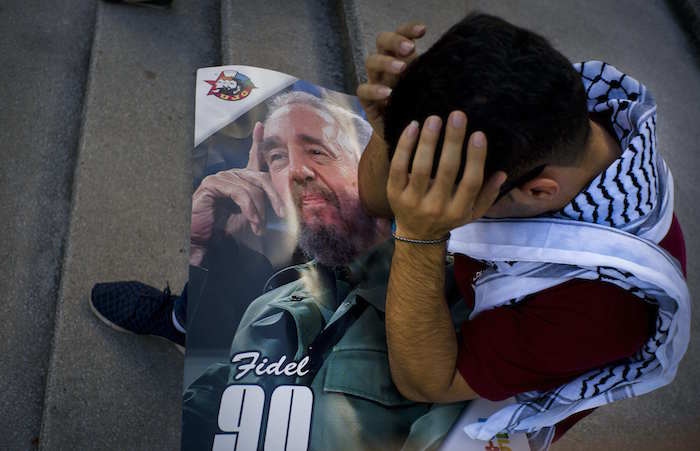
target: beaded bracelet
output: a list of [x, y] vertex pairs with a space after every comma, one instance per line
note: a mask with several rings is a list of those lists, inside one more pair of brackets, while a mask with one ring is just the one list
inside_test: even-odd
[[392, 231], [392, 235], [395, 240], [406, 242], [414, 244], [439, 244], [448, 241], [451, 235], [449, 232], [443, 237], [438, 239], [426, 240], [414, 239], [403, 237], [396, 235], [396, 233]]

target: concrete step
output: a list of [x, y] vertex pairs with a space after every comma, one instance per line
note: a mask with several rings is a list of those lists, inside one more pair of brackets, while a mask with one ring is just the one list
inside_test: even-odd
[[364, 66], [364, 62], [367, 56], [376, 52], [376, 36], [381, 31], [394, 31], [400, 24], [413, 21], [420, 21], [426, 25], [426, 35], [417, 42], [417, 50], [420, 54], [431, 45], [452, 25], [464, 16], [467, 10], [464, 0], [451, 0], [441, 1], [438, 8], [435, 3], [415, 1], [402, 2], [394, 1], [373, 2], [369, 0], [341, 0], [341, 5], [343, 17], [351, 52], [351, 58], [354, 71], [357, 78], [356, 83], [366, 80], [366, 72]]
[[679, 23], [688, 35], [689, 39], [694, 47], [696, 59], [700, 64], [700, 0], [668, 0], [668, 4], [674, 12]]
[[73, 194], [68, 244], [62, 271], [53, 350], [49, 370], [41, 435], [41, 450], [88, 449], [170, 450], [179, 448], [183, 358], [171, 345], [159, 340], [117, 333], [97, 320], [86, 303], [93, 284], [100, 281], [138, 279], [161, 287], [168, 281], [178, 291], [187, 277], [187, 243], [191, 188], [190, 157], [192, 151], [195, 69], [219, 63], [219, 1], [208, 0], [195, 2], [174, 2], [171, 9], [158, 9], [97, 2], [97, 16]]
[[286, 73], [327, 88], [345, 92], [353, 90], [352, 67], [349, 60], [348, 45], [344, 38], [341, 19], [340, 2], [332, 0], [276, 0], [261, 2], [251, 2], [244, 7], [238, 1], [222, 0], [222, 64], [237, 64], [263, 67]]
[[0, 416], [0, 449], [26, 450], [37, 448], [47, 372], [66, 233], [68, 229], [72, 181], [79, 138], [80, 121], [95, 15], [95, 2], [90, 0], [72, 1], [3, 1], [0, 7], [0, 147], [0, 227], [4, 234], [0, 244], [0, 291], [3, 295], [0, 310], [0, 391], [4, 394]]

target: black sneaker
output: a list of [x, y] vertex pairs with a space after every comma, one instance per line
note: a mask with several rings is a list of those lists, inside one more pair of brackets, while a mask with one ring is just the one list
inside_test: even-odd
[[137, 281], [100, 283], [93, 286], [90, 298], [90, 307], [97, 317], [112, 328], [121, 332], [128, 332], [144, 335], [150, 335], [166, 339], [173, 343], [181, 353], [185, 353], [185, 334], [176, 329], [173, 323], [173, 307], [176, 296], [172, 295], [168, 286], [162, 291]]

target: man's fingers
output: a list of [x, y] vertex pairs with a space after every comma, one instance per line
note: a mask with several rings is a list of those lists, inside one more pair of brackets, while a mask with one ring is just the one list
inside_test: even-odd
[[377, 51], [381, 54], [391, 54], [405, 58], [414, 56], [415, 44], [413, 41], [420, 38], [425, 34], [426, 28], [424, 24], [417, 22], [409, 22], [399, 26], [395, 32], [383, 32], [378, 35], [376, 41]]
[[257, 235], [261, 235], [266, 222], [264, 203], [264, 195], [260, 189], [251, 186], [233, 193], [232, 197], [241, 210], [241, 212], [248, 221], [253, 232]]
[[459, 184], [454, 197], [454, 203], [468, 209], [472, 208], [483, 183], [485, 164], [487, 152], [487, 145], [486, 138], [483, 132], [478, 131], [471, 134], [467, 149], [466, 163], [463, 176]]
[[222, 180], [219, 186], [220, 191], [233, 201], [240, 209], [242, 214], [251, 225], [254, 225], [253, 229], [254, 233], [256, 227], [259, 233], [264, 226], [266, 218], [265, 205], [264, 201], [265, 195], [262, 189], [251, 183], [243, 181], [236, 175], [228, 171], [220, 173]]
[[263, 139], [264, 131], [264, 125], [260, 122], [256, 122], [253, 132], [253, 142], [250, 149], [249, 154], [249, 158], [247, 168], [254, 170], [259, 171], [262, 166], [260, 151], [259, 147]]
[[466, 134], [467, 118], [463, 112], [459, 111], [453, 111], [447, 119], [445, 137], [442, 149], [438, 168], [432, 190], [435, 190], [439, 197], [443, 197], [447, 195], [451, 196], [454, 186], [461, 161], [465, 134]]
[[439, 137], [442, 121], [439, 116], [434, 115], [427, 118], [422, 128], [420, 138], [412, 164], [410, 180], [408, 186], [414, 193], [421, 196], [427, 191], [430, 181], [434, 159], [435, 148]]
[[416, 144], [418, 132], [418, 121], [412, 121], [404, 130], [398, 141], [390, 166], [387, 184], [387, 194], [398, 193], [403, 191], [408, 181], [408, 168], [411, 157]]
[[365, 65], [367, 72], [369, 81], [373, 83], [381, 80], [391, 88], [398, 78], [397, 75], [401, 73], [406, 66], [406, 62], [388, 55], [373, 54], [365, 60]]
[[385, 100], [388, 98], [391, 93], [391, 89], [389, 87], [379, 84], [375, 84], [365, 83], [358, 86], [357, 93], [359, 99], [364, 106], [364, 102], [373, 102]]
[[[207, 177], [198, 190], [203, 197], [208, 193], [214, 200], [229, 199], [238, 206], [241, 211], [236, 215], [242, 215], [251, 226], [252, 230], [261, 230], [264, 223], [265, 215], [264, 209], [259, 209], [255, 200], [256, 195], [237, 178], [227, 171], [224, 171]], [[212, 218], [215, 213], [215, 209], [220, 208], [218, 203], [214, 203], [210, 206]], [[261, 199], [264, 195], [259, 188], [249, 185], [252, 188], [258, 191]], [[193, 206], [196, 201], [193, 195]], [[264, 205], [264, 203], [258, 202], [258, 204]]]
[[425, 33], [426, 27], [423, 23], [419, 22], [409, 22], [401, 25], [397, 28], [396, 33], [397, 33], [408, 38], [415, 39], [422, 37]]
[[407, 38], [396, 32], [382, 32], [377, 37], [376, 44], [378, 53], [386, 55], [391, 55], [404, 58], [410, 57], [415, 52], [415, 44], [412, 39]]
[[505, 172], [501, 171], [497, 171], [496, 173], [492, 174], [482, 188], [473, 206], [472, 219], [477, 219], [483, 216], [486, 212], [494, 203], [498, 197], [500, 188], [506, 180], [507, 176]]
[[284, 204], [272, 183], [269, 173], [264, 172], [242, 171], [237, 171], [235, 175], [245, 181], [263, 190], [270, 202], [277, 216], [284, 217], [285, 213]]

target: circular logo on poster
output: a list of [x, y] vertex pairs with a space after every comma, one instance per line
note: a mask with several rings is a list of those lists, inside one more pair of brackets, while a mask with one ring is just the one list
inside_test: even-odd
[[255, 87], [255, 86], [249, 77], [235, 70], [228, 70], [226, 71], [221, 71], [216, 80], [205, 80], [211, 87], [207, 95], [213, 95], [222, 100], [231, 101], [235, 101], [245, 99]]

